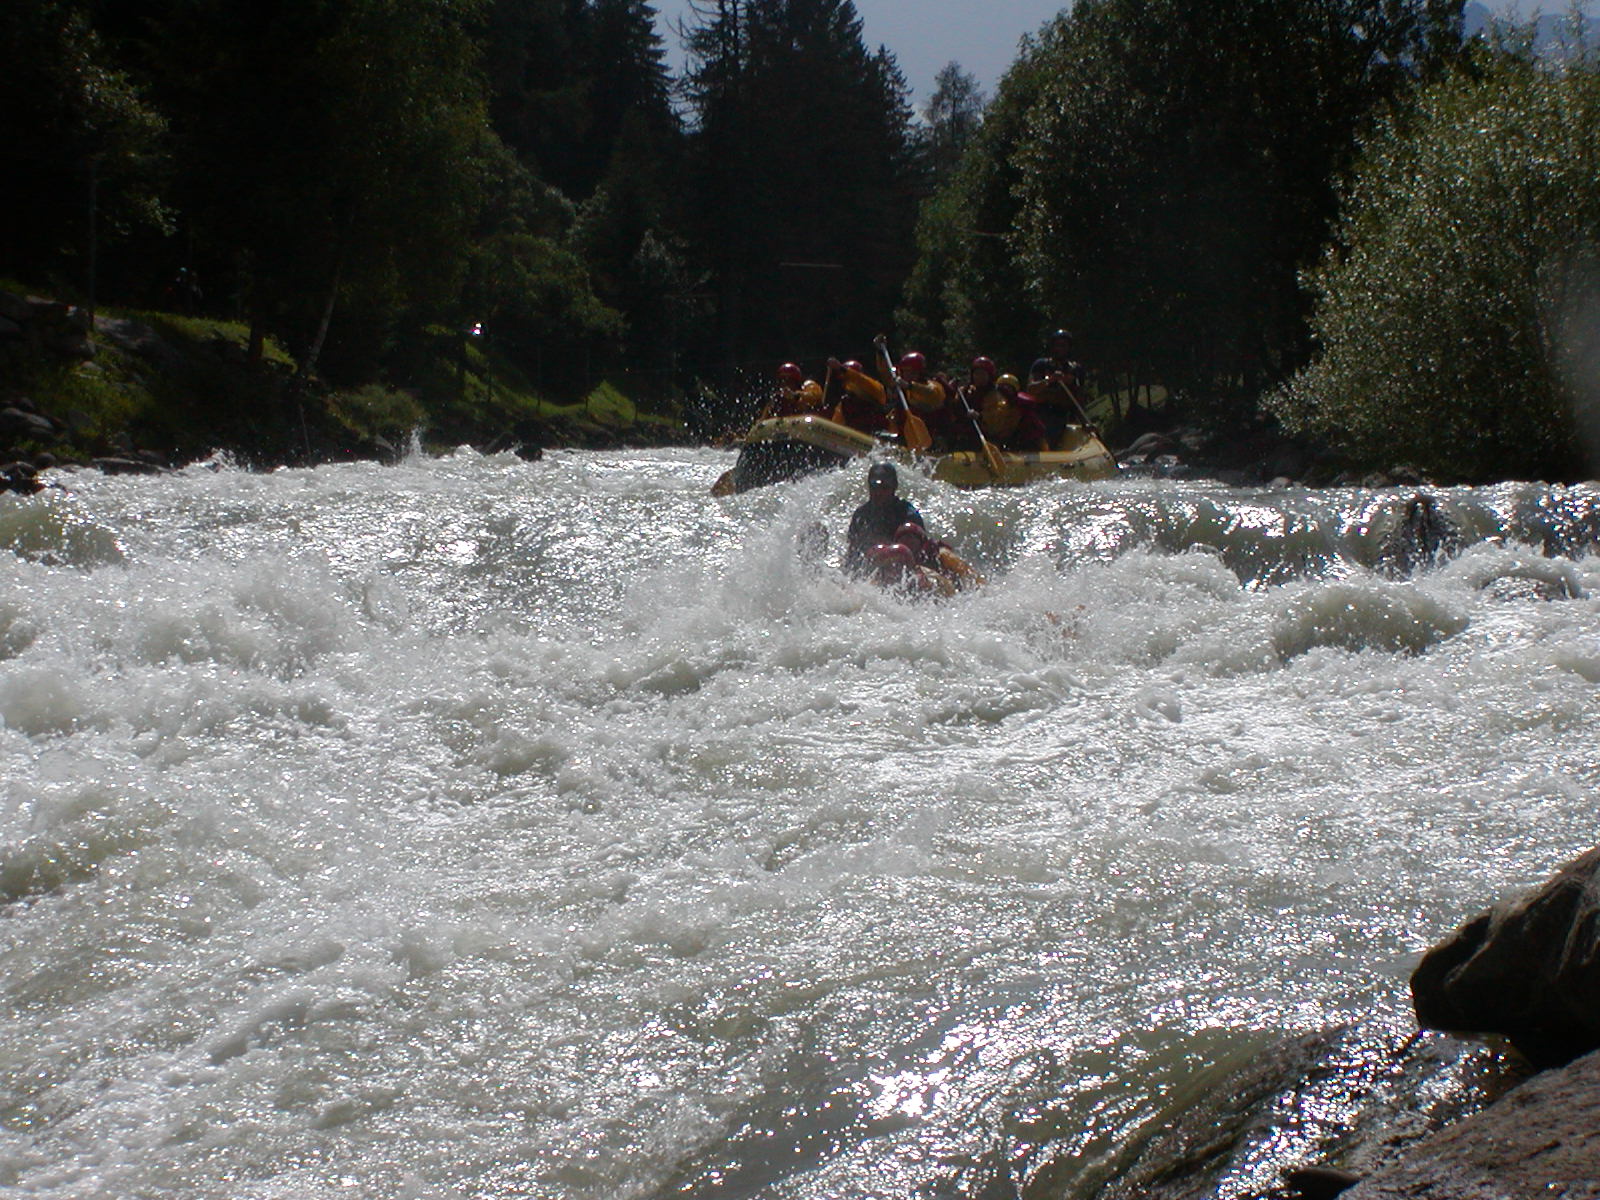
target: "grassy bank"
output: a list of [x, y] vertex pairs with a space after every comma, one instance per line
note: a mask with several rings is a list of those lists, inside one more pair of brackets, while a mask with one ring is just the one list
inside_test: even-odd
[[[52, 456], [60, 463], [129, 456], [170, 463], [192, 461], [220, 450], [256, 466], [396, 455], [416, 436], [433, 451], [468, 444], [486, 451], [679, 443], [687, 438], [678, 410], [671, 403], [651, 405], [604, 379], [578, 398], [543, 395], [511, 361], [455, 338], [421, 338], [405, 378], [340, 388], [298, 375], [285, 348], [269, 340], [258, 362], [249, 361], [247, 327], [239, 322], [169, 313], [106, 308], [97, 313], [92, 332], [81, 317], [47, 335], [23, 323], [23, 333], [0, 339], [0, 408], [11, 407], [40, 420], [16, 418], [0, 434], [0, 453], [7, 461]], [[0, 284], [0, 289], [21, 297], [26, 289]]]

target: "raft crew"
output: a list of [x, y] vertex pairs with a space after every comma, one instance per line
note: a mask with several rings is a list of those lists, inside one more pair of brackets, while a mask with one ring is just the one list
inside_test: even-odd
[[980, 449], [984, 440], [1003, 450], [1022, 453], [1047, 450], [1058, 444], [1067, 426], [1087, 419], [1084, 407], [1084, 371], [1072, 356], [1072, 335], [1062, 328], [1049, 335], [1046, 353], [1031, 365], [1026, 391], [1017, 376], [1000, 373], [993, 359], [983, 354], [972, 359], [967, 383], [959, 386], [930, 371], [924, 354], [910, 351], [893, 364], [880, 350], [879, 379], [868, 372], [859, 361], [829, 358], [825, 385], [804, 378], [798, 364], [786, 363], [777, 369], [777, 391], [762, 413], [762, 417], [818, 414], [862, 432], [901, 434], [902, 414], [892, 390], [904, 395], [907, 410], [926, 425], [934, 453]]
[[850, 519], [842, 568], [852, 574], [865, 574], [872, 568], [867, 552], [876, 544], [891, 542], [897, 530], [907, 523], [923, 526], [925, 521], [913, 504], [897, 495], [898, 474], [892, 463], [878, 462], [870, 468], [867, 477], [868, 499], [857, 508]]
[[887, 431], [891, 428], [884, 384], [866, 373], [860, 361], [852, 360], [841, 363], [836, 359], [829, 359], [829, 392], [825, 398], [831, 402], [834, 421], [868, 433]]
[[820, 413], [823, 409], [823, 389], [816, 381], [804, 379], [803, 372], [797, 364], [790, 362], [781, 365], [776, 372], [776, 389], [773, 396], [764, 407], [758, 419], [798, 416], [810, 413]]
[[1082, 366], [1072, 358], [1073, 336], [1068, 330], [1058, 328], [1048, 338], [1046, 354], [1033, 363], [1029, 372], [1028, 391], [1038, 402], [1046, 438], [1052, 446], [1059, 442], [1066, 427], [1076, 420], [1087, 421], [1085, 403], [1085, 376]]
[[947, 381], [937, 377], [930, 378], [925, 356], [918, 351], [904, 354], [896, 366], [895, 373], [910, 410], [923, 420], [932, 438], [934, 451], [949, 448], [952, 443], [952, 410], [950, 402], [950, 386]]

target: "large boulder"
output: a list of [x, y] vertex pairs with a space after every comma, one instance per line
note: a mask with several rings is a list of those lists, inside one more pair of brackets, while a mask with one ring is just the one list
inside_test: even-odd
[[1451, 939], [1426, 954], [1412, 975], [1411, 985], [1416, 1016], [1423, 1027], [1457, 1034], [1501, 1034], [1537, 1067], [1558, 1066], [1600, 1047], [1600, 848], [1567, 865], [1548, 883], [1518, 898], [1497, 905], [1462, 927]]
[[1410, 1148], [1398, 1164], [1338, 1193], [1340, 1200], [1506, 1200], [1539, 1197], [1591, 1200], [1600, 1195], [1600, 1054], [1592, 1054], [1563, 1069], [1541, 1073], [1509, 1093], [1489, 1108], [1453, 1125]]

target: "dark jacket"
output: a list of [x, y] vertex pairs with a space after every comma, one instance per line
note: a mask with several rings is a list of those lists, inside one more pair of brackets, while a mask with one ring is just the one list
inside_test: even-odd
[[896, 495], [892, 500], [884, 504], [876, 504], [870, 499], [856, 508], [849, 525], [843, 567], [854, 574], [866, 570], [866, 551], [875, 543], [892, 541], [898, 526], [909, 522], [925, 527], [922, 516], [912, 503]]

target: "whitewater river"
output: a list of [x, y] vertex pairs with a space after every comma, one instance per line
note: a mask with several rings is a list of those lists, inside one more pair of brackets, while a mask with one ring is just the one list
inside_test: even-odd
[[[731, 459], [711, 449], [426, 459], [250, 474], [215, 463], [152, 479], [74, 474], [40, 497], [0, 499], [0, 1191], [25, 1198], [776, 1198], [996, 1196], [1046, 1159], [1065, 1195], [1083, 1195], [1179, 1106], [1279, 1038], [1353, 1023], [1372, 1070], [1412, 1029], [1406, 980], [1419, 952], [1482, 908], [1594, 845], [1600, 723], [1600, 599], [1595, 489], [1516, 485], [1439, 493], [1470, 546], [1453, 561], [1400, 581], [1372, 569], [1402, 492], [1257, 490], [1143, 479], [964, 494], [907, 474], [902, 490], [991, 580], [978, 595], [913, 605], [796, 561], [796, 534], [819, 516], [837, 541], [864, 488], [856, 471], [714, 501], [706, 490]], [[1241, 1170], [1266, 1172], [1308, 1150], [1290, 1128]]]

